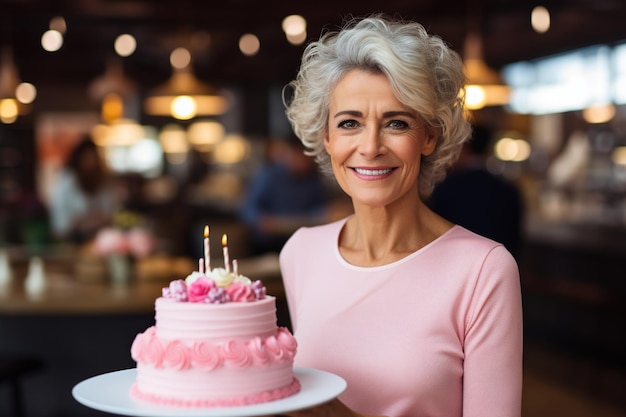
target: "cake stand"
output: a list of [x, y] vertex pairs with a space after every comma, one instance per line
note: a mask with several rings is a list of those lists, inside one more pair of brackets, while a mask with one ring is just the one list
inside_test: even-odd
[[132, 368], [103, 374], [89, 378], [75, 385], [72, 391], [73, 397], [80, 403], [90, 408], [114, 414], [141, 417], [245, 417], [274, 415], [299, 410], [321, 404], [335, 398], [345, 390], [347, 385], [346, 381], [337, 375], [327, 372], [310, 368], [294, 367], [294, 376], [301, 382], [301, 390], [297, 393], [286, 398], [265, 403], [245, 406], [224, 407], [188, 408], [150, 404], [131, 398], [130, 391], [136, 377], [136, 369]]

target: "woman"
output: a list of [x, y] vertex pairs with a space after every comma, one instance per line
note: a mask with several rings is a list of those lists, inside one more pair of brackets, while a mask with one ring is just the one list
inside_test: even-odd
[[51, 221], [54, 232], [57, 238], [78, 244], [82, 244], [93, 238], [98, 230], [110, 223], [115, 212], [119, 207], [118, 198], [105, 162], [99, 154], [96, 145], [86, 136], [76, 146], [71, 152], [64, 168], [61, 172], [51, 196]]
[[505, 417], [521, 415], [522, 321], [519, 273], [513, 257], [501, 244], [475, 234], [432, 213], [423, 202], [436, 183], [442, 179], [470, 134], [461, 94], [464, 83], [461, 59], [439, 39], [429, 35], [418, 23], [391, 21], [377, 15], [348, 25], [338, 33], [327, 33], [306, 48], [297, 78], [291, 85], [294, 94], [286, 110], [295, 132], [322, 167], [332, 173], [353, 202], [354, 214], [340, 221], [297, 231], [282, 249], [280, 260], [294, 331], [299, 344], [295, 365], [325, 370], [339, 375], [347, 381], [347, 389], [339, 398], [320, 407], [291, 414], [296, 416], [424, 416]]

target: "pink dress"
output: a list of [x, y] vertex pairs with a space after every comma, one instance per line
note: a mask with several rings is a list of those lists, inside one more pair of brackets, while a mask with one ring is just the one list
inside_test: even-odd
[[329, 371], [344, 378], [349, 386], [339, 399], [358, 412], [396, 417], [518, 417], [521, 413], [522, 368], [522, 314], [519, 272], [514, 258], [502, 245], [477, 235], [457, 225], [433, 242], [401, 260], [382, 266], [365, 268], [351, 265], [340, 256], [337, 241], [346, 219], [327, 225], [300, 229], [289, 240], [280, 254], [280, 262], [295, 336], [298, 342], [296, 365]]

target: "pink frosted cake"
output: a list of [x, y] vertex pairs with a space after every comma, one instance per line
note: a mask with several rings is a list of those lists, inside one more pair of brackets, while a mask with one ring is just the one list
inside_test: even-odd
[[265, 295], [265, 289], [260, 281], [253, 282], [244, 277], [217, 267], [208, 274], [194, 272], [184, 280], [172, 281], [155, 304], [155, 325], [136, 336], [131, 348], [131, 356], [137, 363], [137, 378], [130, 392], [134, 398], [152, 403], [189, 407], [217, 407], [256, 404], [279, 399], [295, 394], [300, 390], [300, 384], [293, 374], [293, 360], [296, 353], [296, 340], [288, 330], [277, 326], [275, 297]]

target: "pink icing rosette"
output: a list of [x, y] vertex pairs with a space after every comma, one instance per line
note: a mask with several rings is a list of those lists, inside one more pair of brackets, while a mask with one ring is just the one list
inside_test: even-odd
[[245, 345], [235, 340], [232, 340], [221, 346], [221, 350], [226, 364], [233, 367], [238, 368], [245, 368], [251, 365], [252, 359]]
[[276, 336], [271, 336], [266, 339], [266, 345], [269, 352], [272, 358], [275, 362], [279, 362], [285, 359], [290, 357], [288, 352]]
[[143, 354], [145, 351], [147, 344], [147, 338], [145, 334], [139, 333], [141, 334], [137, 334], [131, 346], [131, 356], [135, 361], [140, 362], [144, 361]]
[[226, 288], [227, 295], [228, 293], [232, 302], [248, 302], [256, 300], [256, 296], [254, 292], [249, 285], [239, 282], [234, 282]]
[[188, 348], [180, 341], [176, 340], [169, 342], [165, 348], [163, 359], [163, 365], [166, 367], [170, 367], [179, 370], [183, 370], [189, 368], [190, 366], [189, 348]]
[[216, 287], [216, 285], [214, 281], [207, 277], [199, 277], [189, 285], [187, 289], [189, 301], [192, 302], [205, 302], [210, 291]]
[[267, 365], [271, 362], [271, 358], [263, 340], [259, 337], [256, 337], [248, 342], [248, 347], [253, 357], [254, 363], [257, 365], [263, 366]]
[[156, 338], [154, 334], [150, 334], [146, 343], [143, 357], [145, 362], [154, 364], [155, 367], [161, 367], [164, 355], [164, 349], [160, 341]]
[[206, 342], [196, 342], [192, 347], [192, 363], [198, 368], [206, 371], [210, 371], [219, 368], [222, 364], [222, 359], [218, 348], [213, 344]]
[[276, 338], [278, 342], [284, 349], [288, 356], [294, 357], [297, 349], [297, 341], [286, 328], [279, 328], [277, 333]]

